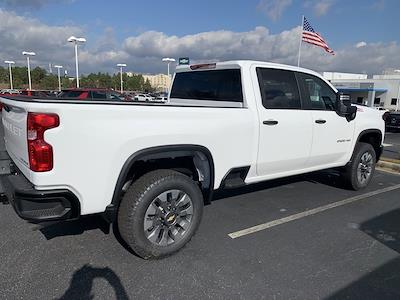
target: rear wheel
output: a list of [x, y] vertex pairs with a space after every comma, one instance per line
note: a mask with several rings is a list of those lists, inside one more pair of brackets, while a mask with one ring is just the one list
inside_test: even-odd
[[376, 154], [374, 149], [371, 144], [363, 143], [358, 143], [355, 149], [353, 154], [352, 161], [346, 166], [344, 171], [343, 176], [347, 185], [351, 188], [355, 190], [359, 190], [365, 188], [370, 182], [373, 176], [375, 170], [376, 160]]
[[121, 202], [118, 214], [118, 226], [121, 236], [134, 252], [145, 259], [152, 258], [159, 258], [170, 255], [182, 248], [191, 238], [194, 234], [199, 226], [202, 215], [203, 207], [203, 199], [202, 194], [197, 184], [188, 177], [178, 172], [170, 170], [158, 170], [147, 173], [131, 185]]

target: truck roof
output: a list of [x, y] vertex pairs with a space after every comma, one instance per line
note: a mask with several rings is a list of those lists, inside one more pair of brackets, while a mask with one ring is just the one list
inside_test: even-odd
[[176, 73], [184, 72], [188, 72], [200, 70], [225, 69], [236, 68], [248, 68], [253, 65], [260, 67], [278, 69], [300, 72], [310, 74], [318, 77], [322, 79], [326, 82], [336, 91], [338, 90], [319, 73], [312, 70], [300, 67], [289, 65], [270, 62], [259, 61], [255, 60], [230, 60], [232, 61], [210, 62], [201, 64], [181, 65], [176, 67]]
[[270, 62], [259, 61], [255, 60], [232, 60], [230, 61], [212, 62], [196, 64], [186, 65], [178, 65], [175, 72], [194, 71], [193, 67], [198, 66], [204, 66], [209, 65], [210, 67], [214, 64], [216, 69], [222, 68], [220, 69], [227, 68], [240, 68], [253, 65], [258, 65], [270, 68], [284, 69], [289, 70], [310, 73], [318, 74], [318, 77], [322, 75], [312, 70], [300, 67], [289, 65]]

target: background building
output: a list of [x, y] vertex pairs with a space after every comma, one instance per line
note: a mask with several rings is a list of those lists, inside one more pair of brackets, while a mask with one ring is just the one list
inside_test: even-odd
[[171, 77], [167, 77], [169, 76], [164, 74], [148, 75], [144, 74], [145, 75], [142, 75], [145, 81], [148, 79], [152, 87], [158, 91], [160, 91], [164, 92], [168, 90], [171, 84]]
[[323, 76], [328, 80], [340, 91], [350, 95], [353, 103], [362, 104], [372, 107], [383, 107], [390, 110], [399, 110], [400, 86], [400, 70], [387, 70], [381, 75], [373, 75], [371, 79], [365, 74], [340, 73], [336, 72], [324, 72]]

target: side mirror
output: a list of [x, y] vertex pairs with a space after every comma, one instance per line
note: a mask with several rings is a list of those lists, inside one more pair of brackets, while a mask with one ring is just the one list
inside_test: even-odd
[[356, 116], [357, 111], [357, 107], [351, 105], [351, 100], [349, 95], [341, 94], [343, 93], [338, 93], [337, 96], [336, 111], [339, 116], [344, 117], [349, 121], [354, 120]]

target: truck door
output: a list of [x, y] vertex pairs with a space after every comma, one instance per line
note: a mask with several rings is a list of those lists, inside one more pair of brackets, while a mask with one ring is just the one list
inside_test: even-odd
[[302, 110], [299, 88], [293, 71], [258, 67], [256, 71], [259, 88], [255, 92], [259, 117], [259, 144], [257, 166], [257, 174], [260, 176], [268, 176], [273, 177], [279, 173], [283, 176], [293, 174], [306, 167], [306, 163], [310, 155], [312, 140], [312, 129], [311, 112], [306, 110]]
[[310, 167], [318, 166], [319, 167], [328, 166], [332, 164], [345, 162], [351, 149], [355, 126], [355, 121], [348, 122], [345, 118], [338, 115], [335, 110], [336, 100], [336, 92], [325, 82], [322, 79], [312, 75], [303, 73], [296, 73], [297, 78], [300, 86], [304, 108], [312, 111], [313, 138], [312, 148], [309, 163]]

